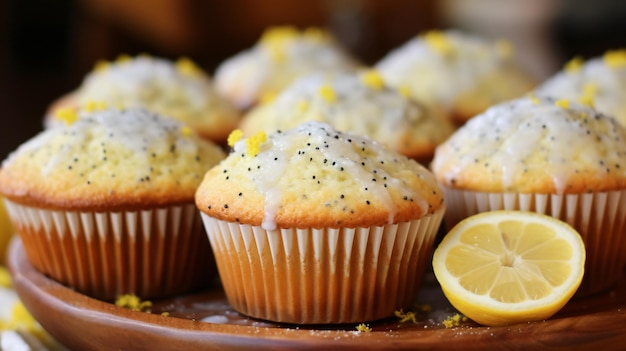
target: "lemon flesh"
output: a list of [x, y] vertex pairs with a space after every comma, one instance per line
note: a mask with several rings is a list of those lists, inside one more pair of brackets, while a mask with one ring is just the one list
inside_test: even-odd
[[565, 223], [551, 217], [534, 213], [517, 211], [493, 211], [472, 216], [461, 222], [450, 231], [436, 250], [433, 259], [434, 271], [444, 293], [452, 305], [466, 316], [480, 324], [494, 326], [547, 319], [560, 310], [573, 295], [582, 281], [585, 256], [584, 245], [580, 236], [574, 229]]

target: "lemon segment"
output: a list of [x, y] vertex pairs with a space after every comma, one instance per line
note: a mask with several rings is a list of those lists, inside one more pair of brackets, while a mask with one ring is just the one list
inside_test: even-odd
[[555, 218], [531, 212], [513, 211], [491, 211], [472, 216], [457, 224], [444, 238], [433, 255], [433, 269], [446, 297], [457, 310], [476, 322], [484, 325], [495, 326], [547, 319], [560, 310], [576, 292], [584, 276], [585, 248], [580, 235], [569, 225]]

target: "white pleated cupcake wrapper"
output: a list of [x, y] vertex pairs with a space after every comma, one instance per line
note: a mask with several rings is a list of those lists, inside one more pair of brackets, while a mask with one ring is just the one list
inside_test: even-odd
[[587, 295], [611, 288], [623, 275], [623, 270], [626, 263], [626, 191], [616, 191], [593, 193], [560, 195], [549, 194], [490, 193], [459, 190], [443, 187], [447, 209], [444, 222], [449, 229], [461, 220], [477, 213], [501, 209], [531, 211], [549, 215], [568, 223], [580, 233], [586, 248], [586, 273], [577, 295]]
[[156, 298], [186, 292], [193, 288], [206, 285], [216, 273], [212, 253], [197, 210], [193, 204], [125, 212], [84, 212], [54, 211], [24, 206], [5, 199], [7, 211], [19, 233], [29, 260], [34, 267], [54, 279], [87, 295], [109, 301], [122, 294], [133, 293], [142, 298]]
[[371, 228], [307, 229], [282, 229], [267, 231], [260, 227], [222, 221], [201, 214], [213, 249], [222, 283], [228, 300], [236, 310], [246, 315], [270, 321], [301, 324], [344, 323], [364, 322], [390, 316], [397, 309], [409, 306], [413, 301], [426, 267], [430, 264], [433, 243], [444, 212], [443, 207], [435, 213], [420, 220]]

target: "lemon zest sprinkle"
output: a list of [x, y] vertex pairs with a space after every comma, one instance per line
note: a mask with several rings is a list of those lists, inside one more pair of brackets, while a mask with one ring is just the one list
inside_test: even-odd
[[12, 280], [9, 272], [5, 267], [1, 266], [0, 267], [0, 287], [4, 287], [9, 288], [12, 286]]
[[110, 68], [110, 64], [108, 61], [104, 60], [98, 60], [95, 64], [93, 70], [95, 72], [100, 73], [98, 72], [103, 72], [109, 69]]
[[567, 62], [564, 66], [564, 71], [567, 73], [575, 73], [581, 70], [582, 67], [584, 63], [583, 57], [577, 56]]
[[296, 108], [299, 113], [303, 113], [307, 111], [309, 108], [309, 104], [308, 102], [304, 100], [300, 100], [297, 104]]
[[267, 135], [265, 132], [261, 131], [256, 134], [250, 137], [246, 140], [247, 152], [250, 156], [257, 156], [260, 151], [260, 145], [266, 141], [267, 139]]
[[134, 311], [140, 311], [144, 312], [148, 310], [152, 307], [152, 301], [142, 301], [140, 298], [133, 294], [125, 294], [120, 296], [115, 300], [115, 305], [119, 307], [127, 308]]
[[541, 102], [541, 100], [535, 95], [531, 92], [532, 93], [528, 93], [527, 96], [535, 105], [539, 105]]
[[319, 88], [318, 92], [321, 97], [326, 101], [330, 103], [332, 103], [336, 101], [336, 95], [334, 90], [331, 86], [327, 85], [324, 85]]
[[594, 98], [593, 96], [586, 95], [582, 95], [582, 96], [578, 98], [578, 102], [583, 105], [593, 108], [594, 108], [595, 105]]
[[126, 54], [120, 54], [116, 59], [116, 63], [119, 64], [124, 64], [129, 63], [132, 61], [132, 57]]
[[502, 39], [495, 41], [495, 48], [497, 53], [502, 57], [507, 58], [512, 57], [512, 56], [514, 52], [514, 47], [510, 41]]
[[407, 322], [418, 323], [416, 317], [415, 313], [410, 311], [409, 312], [405, 312], [401, 309], [399, 310], [394, 311], [394, 315], [400, 319], [399, 323], [405, 323]]
[[227, 139], [227, 143], [230, 147], [234, 147], [234, 146], [237, 142], [243, 138], [243, 132], [239, 129], [234, 129], [229, 135]]
[[304, 37], [312, 41], [319, 42], [323, 42], [328, 41], [329, 37], [329, 35], [327, 31], [318, 27], [307, 27], [304, 31]]
[[59, 109], [55, 111], [55, 118], [59, 120], [64, 121], [66, 125], [70, 125], [77, 121], [78, 119], [78, 115], [75, 109], [73, 108], [59, 108]]
[[187, 126], [183, 126], [180, 130], [181, 135], [186, 136], [191, 136], [193, 134], [193, 130], [189, 127]]
[[569, 100], [567, 99], [560, 99], [556, 101], [555, 100], [555, 105], [564, 109], [568, 109], [569, 107]]
[[442, 322], [446, 328], [450, 328], [459, 326], [461, 322], [464, 322], [468, 320], [467, 317], [459, 315], [458, 313], [454, 315], [447, 318]]
[[451, 42], [443, 32], [437, 30], [427, 31], [423, 36], [424, 39], [430, 48], [431, 48], [435, 51], [443, 55], [451, 54], [454, 50], [453, 46]]
[[359, 332], [371, 332], [372, 330], [372, 328], [367, 325], [368, 324], [362, 323], [356, 326], [356, 330]]
[[299, 35], [298, 29], [292, 26], [278, 26], [274, 27], [271, 27], [265, 30], [260, 40], [261, 45], [266, 48], [273, 61], [278, 62], [283, 62], [287, 56], [285, 48], [288, 42], [292, 40]]
[[107, 108], [106, 102], [102, 101], [89, 101], [84, 105], [83, 109], [87, 112], [91, 113], [91, 112], [103, 110]]
[[177, 71], [183, 75], [191, 77], [199, 75], [202, 71], [192, 60], [186, 57], [181, 57], [176, 61], [175, 66]]
[[626, 67], [626, 49], [622, 49], [620, 50], [610, 50], [606, 52], [603, 56], [604, 63], [611, 68], [615, 68]]
[[384, 85], [384, 80], [380, 74], [375, 70], [367, 70], [360, 75], [360, 79], [362, 83], [366, 86], [371, 88], [375, 90], [379, 90], [383, 89]]
[[161, 313], [162, 316], [169, 317], [170, 315], [170, 313], [166, 311], [165, 311]]
[[267, 91], [262, 95], [260, 99], [260, 103], [264, 105], [264, 104], [268, 104], [274, 101], [276, 98], [278, 94], [274, 91]]
[[411, 92], [410, 88], [406, 85], [403, 85], [399, 87], [398, 86], [397, 90], [399, 94], [405, 98], [410, 98], [411, 96]]

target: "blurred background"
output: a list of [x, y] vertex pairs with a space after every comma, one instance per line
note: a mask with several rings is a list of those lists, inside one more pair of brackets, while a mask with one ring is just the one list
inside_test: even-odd
[[559, 70], [564, 62], [577, 55], [587, 58], [600, 55], [606, 50], [626, 47], [626, 2], [619, 0], [535, 0], [517, 1], [481, 0], [228, 0], [1, 0], [0, 6], [0, 159], [4, 159], [9, 152], [41, 130], [44, 112], [52, 100], [76, 88], [98, 59], [113, 59], [121, 53], [133, 55], [143, 53], [174, 59], [187, 55], [212, 74], [219, 63], [230, 56], [253, 45], [265, 27], [273, 25], [322, 26], [330, 29], [352, 53], [366, 63], [374, 63], [389, 51], [421, 32], [430, 29], [460, 28], [490, 38], [507, 38], [514, 44], [521, 64], [541, 81]]

